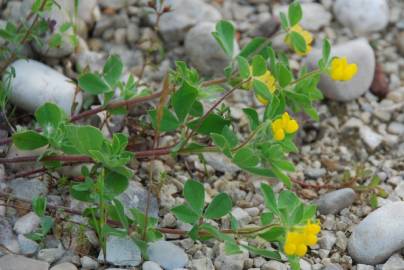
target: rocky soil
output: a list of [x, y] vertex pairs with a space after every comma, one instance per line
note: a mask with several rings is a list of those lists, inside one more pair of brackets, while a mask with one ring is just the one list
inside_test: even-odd
[[[404, 25], [404, 1], [398, 0], [302, 0], [304, 15], [302, 26], [311, 31], [315, 37], [314, 49], [306, 59], [292, 56], [291, 65], [296, 70], [305, 64], [312, 68], [318, 59], [322, 39], [326, 37], [332, 41], [334, 55], [345, 55], [359, 66], [359, 73], [351, 82], [341, 83], [322, 78], [319, 86], [327, 98], [317, 106], [322, 120], [316, 124], [302, 117], [302, 128], [297, 139], [302, 151], [292, 157], [298, 170], [291, 175], [297, 182], [293, 188], [306, 200], [318, 204], [322, 230], [319, 242], [301, 261], [302, 270], [331, 270], [346, 269], [369, 270], [393, 270], [404, 269]], [[159, 85], [164, 75], [177, 59], [185, 59], [208, 77], [218, 76], [226, 64], [226, 57], [210, 35], [215, 22], [223, 18], [234, 22], [239, 34], [238, 44], [242, 46], [255, 36], [269, 36], [277, 26], [276, 15], [286, 7], [288, 1], [248, 0], [168, 0], [174, 9], [161, 17], [159, 33], [153, 31], [155, 17], [147, 12], [147, 0], [81, 0], [78, 24], [79, 47], [76, 51], [64, 40], [60, 49], [25, 47], [26, 57], [40, 61], [14, 63], [18, 77], [14, 80], [11, 102], [30, 113], [46, 100], [52, 100], [62, 106], [70, 103], [75, 91], [67, 78], [77, 78], [77, 69], [89, 67], [93, 70], [101, 70], [108, 54], [118, 54], [123, 59], [126, 73], [132, 72], [152, 85]], [[98, 242], [92, 230], [60, 228], [60, 232], [49, 235], [41, 246], [23, 235], [38, 228], [39, 219], [32, 211], [3, 206], [8, 202], [0, 201], [0, 269], [65, 270], [104, 268]], [[155, 175], [166, 173], [165, 183], [153, 201], [150, 214], [161, 217], [161, 226], [185, 228], [168, 210], [182, 201], [179, 195], [186, 179], [193, 177], [203, 180], [210, 196], [222, 191], [229, 192], [236, 206], [232, 213], [241, 225], [256, 224], [264, 207], [259, 185], [264, 179], [245, 174], [218, 154], [206, 154], [207, 172], [197, 156], [189, 156], [178, 162], [169, 156], [154, 161]], [[248, 253], [226, 256], [221, 245], [213, 241], [202, 243], [169, 235], [165, 241], [154, 242], [149, 248], [149, 261], [142, 261], [139, 249], [131, 240], [111, 237], [107, 244], [107, 261], [112, 269], [127, 268], [149, 270], [167, 269], [220, 270], [287, 270], [288, 264], [253, 256]], [[83, 206], [68, 196], [66, 188], [57, 184], [58, 175], [44, 175], [31, 179], [22, 178], [5, 180], [5, 177], [26, 169], [34, 164], [0, 167], [0, 189], [29, 200], [38, 195], [46, 195], [51, 203], [77, 208]], [[138, 171], [128, 190], [120, 198], [126, 206], [144, 209], [146, 190], [141, 186], [147, 178], [148, 162], [135, 162], [130, 166]], [[0, 25], [4, 25], [6, 20], [17, 20], [26, 14], [33, 0], [0, 0]], [[248, 124], [240, 109], [255, 102], [251, 93], [238, 92], [229, 99], [232, 116], [239, 121], [241, 131]], [[380, 178], [379, 188], [385, 190], [385, 195], [363, 187], [370, 183], [373, 176]], [[68, 20], [69, 14], [56, 11], [48, 16], [59, 24]], [[0, 154], [9, 157], [24, 154], [14, 149], [0, 146]], [[273, 39], [273, 47], [286, 51], [282, 36]], [[115, 118], [111, 124], [116, 131], [126, 129], [120, 118]], [[0, 138], [7, 137], [6, 125], [0, 122]], [[21, 111], [21, 125], [30, 125], [25, 112]], [[62, 6], [68, 11], [73, 1], [59, 0]], [[168, 144], [175, 138], [168, 136], [162, 138], [161, 145]], [[279, 191], [284, 187], [276, 182], [273, 187]], [[74, 221], [83, 222], [82, 217], [74, 217]]]

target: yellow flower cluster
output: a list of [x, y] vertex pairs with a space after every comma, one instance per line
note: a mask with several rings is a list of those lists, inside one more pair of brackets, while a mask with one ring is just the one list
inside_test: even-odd
[[306, 254], [308, 249], [307, 246], [311, 246], [316, 244], [318, 240], [317, 235], [321, 229], [319, 223], [312, 223], [309, 221], [305, 226], [297, 228], [293, 231], [289, 231], [286, 237], [286, 241], [284, 245], [284, 251], [286, 255], [291, 256], [297, 256], [302, 257]]
[[282, 116], [282, 117], [276, 120], [272, 123], [272, 130], [274, 138], [277, 141], [282, 141], [285, 137], [285, 133], [290, 134], [295, 132], [298, 130], [299, 126], [296, 120], [292, 119], [286, 111]]
[[[312, 48], [311, 43], [313, 42], [313, 38], [310, 32], [309, 32], [305, 30], [298, 24], [297, 24], [290, 28], [289, 32], [295, 32], [302, 36], [305, 41], [306, 45], [306, 49], [304, 52], [296, 51], [296, 53], [302, 56], [306, 55], [310, 52]], [[285, 38], [285, 43], [292, 49], [294, 49], [289, 33]]]
[[330, 73], [333, 80], [345, 81], [350, 80], [355, 76], [358, 70], [358, 68], [356, 64], [353, 63], [349, 65], [346, 57], [338, 58], [339, 57], [332, 59]]

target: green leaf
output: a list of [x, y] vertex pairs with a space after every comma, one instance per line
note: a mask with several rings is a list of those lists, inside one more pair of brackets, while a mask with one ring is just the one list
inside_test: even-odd
[[200, 216], [196, 213], [187, 205], [182, 204], [171, 209], [171, 211], [178, 219], [182, 221], [190, 224], [194, 224], [199, 220]]
[[268, 184], [262, 183], [261, 184], [261, 191], [263, 195], [264, 198], [265, 206], [269, 209], [274, 213], [278, 213], [277, 201], [276, 200], [275, 195], [272, 189]]
[[266, 39], [262, 37], [256, 37], [251, 41], [243, 48], [239, 54], [239, 56], [246, 58], [249, 58], [252, 54], [256, 53], [254, 52], [261, 53], [256, 51], [266, 42]]
[[[180, 123], [179, 121], [171, 111], [166, 107], [163, 108], [163, 113], [159, 127], [160, 132], [170, 132], [174, 131], [179, 127]], [[156, 110], [152, 110], [148, 112], [151, 118], [153, 128], [156, 129], [157, 125], [156, 121]]]
[[221, 133], [224, 127], [230, 124], [230, 120], [226, 120], [224, 119], [219, 115], [212, 113], [211, 112], [203, 121], [201, 125], [200, 122], [201, 118], [198, 119], [188, 124], [189, 127], [194, 130], [197, 129], [197, 132], [204, 135], [208, 135], [211, 133]]
[[49, 46], [49, 47], [53, 48], [57, 48], [61, 45], [62, 41], [62, 35], [59, 33], [57, 33], [53, 35], [48, 42]]
[[115, 213], [118, 217], [119, 220], [124, 228], [127, 230], [129, 229], [129, 222], [127, 216], [125, 215], [124, 208], [123, 204], [118, 200], [117, 199], [113, 199], [111, 203], [115, 211]]
[[288, 11], [288, 15], [290, 24], [291, 27], [297, 24], [302, 18], [303, 13], [302, 10], [300, 3], [297, 1], [296, 1], [289, 5]]
[[241, 245], [241, 246], [247, 249], [251, 253], [255, 255], [262, 256], [267, 258], [276, 260], [281, 261], [281, 254], [280, 256], [279, 252], [273, 251], [267, 249], [263, 249], [248, 245], [243, 245], [245, 244]]
[[109, 85], [111, 86], [115, 86], [119, 80], [122, 74], [123, 69], [123, 65], [121, 60], [119, 56], [115, 55], [111, 55], [108, 59], [105, 64], [103, 70], [103, 74], [104, 78]]
[[305, 38], [304, 40], [303, 36], [298, 33], [294, 31], [291, 31], [289, 35], [291, 40], [292, 46], [296, 51], [301, 53], [305, 53], [307, 48]]
[[171, 101], [175, 112], [180, 122], [183, 122], [186, 118], [186, 117], [190, 112], [198, 95], [198, 90], [187, 82], [185, 80], [180, 89], [176, 92], [174, 94]]
[[204, 187], [200, 182], [193, 180], [188, 180], [185, 184], [183, 193], [184, 197], [189, 204], [195, 212], [201, 215], [204, 207], [205, 199], [205, 192]]
[[23, 132], [14, 133], [12, 136], [13, 142], [17, 147], [18, 148], [22, 150], [33, 150], [44, 146], [48, 144], [48, 139], [45, 137], [34, 131], [21, 131]]
[[90, 150], [100, 150], [103, 143], [104, 139], [103, 135], [100, 130], [94, 127], [90, 126], [84, 126], [68, 125], [65, 126], [66, 136], [68, 140], [71, 144], [80, 154], [91, 155]]
[[105, 188], [107, 191], [115, 196], [120, 194], [126, 190], [129, 184], [129, 181], [127, 177], [123, 175], [113, 171], [107, 170], [106, 174], [105, 175]]
[[63, 23], [59, 28], [59, 31], [63, 33], [70, 29], [73, 25], [71, 22], [67, 22]]
[[253, 82], [253, 88], [256, 93], [264, 98], [270, 102], [268, 103], [270, 103], [273, 97], [272, 93], [269, 90], [266, 85], [262, 81], [254, 79]]
[[285, 229], [281, 227], [274, 227], [259, 235], [260, 237], [269, 242], [278, 242], [283, 237], [285, 233]]
[[227, 21], [221, 20], [216, 25], [216, 31], [211, 34], [215, 37], [215, 38], [226, 54], [229, 58], [232, 58], [234, 54], [235, 31], [233, 24]]
[[295, 171], [295, 167], [294, 167], [293, 163], [290, 162], [286, 160], [272, 160], [272, 165], [277, 167], [283, 170], [292, 172]]
[[53, 219], [49, 216], [43, 216], [40, 221], [42, 234], [45, 235], [52, 229], [53, 225]]
[[322, 52], [322, 57], [321, 62], [322, 60], [323, 66], [320, 68], [325, 68], [327, 67], [330, 60], [331, 47], [330, 43], [328, 39], [324, 39], [323, 41]]
[[255, 55], [252, 61], [252, 68], [253, 76], [259, 76], [264, 75], [267, 70], [266, 63], [265, 59], [260, 55]]
[[96, 95], [108, 92], [110, 91], [110, 87], [109, 86], [98, 74], [92, 73], [88, 73], [81, 75], [78, 80], [79, 86], [81, 88], [86, 92], [93, 95]]
[[211, 203], [210, 203], [205, 211], [205, 215], [204, 213], [205, 218], [212, 219], [216, 219], [220, 218], [231, 212], [232, 206], [232, 201], [230, 197], [225, 193], [220, 193], [220, 194], [214, 197]]
[[35, 213], [36, 214], [40, 217], [44, 216], [44, 215], [46, 211], [47, 201], [45, 197], [41, 196], [39, 197], [37, 197], [33, 198], [32, 205], [32, 207]]
[[240, 149], [239, 149], [234, 156], [233, 161], [235, 164], [242, 168], [247, 167], [254, 167], [259, 163], [259, 159], [257, 155], [251, 147], [244, 147]]
[[252, 131], [256, 129], [259, 125], [259, 118], [258, 114], [255, 109], [249, 108], [244, 108], [243, 111], [247, 117], [249, 121], [250, 127], [250, 128]]
[[293, 77], [293, 76], [290, 70], [284, 64], [280, 63], [278, 65], [278, 80], [281, 87], [284, 87], [290, 83]]
[[288, 176], [275, 167], [273, 167], [272, 170], [278, 180], [280, 180], [287, 188], [291, 188], [291, 182]]
[[279, 16], [280, 16], [281, 25], [282, 29], [286, 31], [288, 28], [289, 27], [287, 18], [285, 14], [286, 13], [280, 12]]
[[242, 57], [243, 56], [238, 56], [237, 59], [238, 64], [240, 73], [241, 76], [244, 80], [249, 78], [250, 76], [250, 66], [246, 58]]
[[261, 220], [261, 224], [265, 226], [266, 225], [267, 225], [271, 224], [274, 218], [274, 217], [273, 213], [269, 212], [264, 212], [266, 213], [262, 213], [260, 217]]
[[370, 205], [372, 209], [376, 209], [378, 206], [378, 200], [376, 195], [372, 193], [370, 197]]
[[222, 134], [226, 140], [228, 145], [232, 148], [236, 146], [239, 142], [237, 136], [234, 131], [233, 131], [227, 126], [226, 125], [223, 129]]
[[300, 202], [299, 198], [292, 192], [288, 190], [285, 190], [281, 192], [278, 199], [278, 208], [281, 209], [287, 209], [291, 210], [295, 208]]
[[316, 109], [310, 106], [311, 107], [303, 107], [304, 112], [312, 119], [315, 121], [319, 121], [320, 119], [320, 118]]
[[191, 109], [189, 113], [191, 115], [195, 117], [199, 117], [203, 115], [204, 110], [203, 105], [200, 101], [196, 100], [195, 100]]
[[62, 122], [65, 120], [65, 113], [58, 106], [53, 103], [51, 103], [47, 102], [36, 110], [35, 115], [35, 117], [38, 122], [41, 126], [41, 127], [45, 129], [46, 127], [50, 125], [51, 126], [56, 127]]

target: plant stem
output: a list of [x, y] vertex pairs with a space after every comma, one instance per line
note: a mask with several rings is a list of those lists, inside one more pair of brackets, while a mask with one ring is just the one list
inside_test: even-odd
[[[135, 105], [150, 101], [159, 97], [160, 97], [161, 93], [162, 92], [157, 92], [150, 95], [146, 96], [135, 97], [131, 99], [127, 100], [118, 101], [109, 103], [107, 106], [100, 106], [96, 108], [86, 111], [83, 112], [74, 116], [69, 119], [70, 122], [74, 122], [79, 120], [106, 110], [119, 108], [120, 107], [124, 107], [129, 108]], [[10, 137], [5, 139], [0, 140], [0, 145], [4, 145], [9, 144], [12, 142], [12, 138]], [[36, 131], [41, 131], [41, 129], [36, 129]]]
[[[235, 234], [250, 235], [258, 233], [266, 230], [271, 228], [281, 226], [278, 224], [271, 224], [263, 226], [251, 228], [242, 228], [238, 230], [223, 229], [219, 231], [226, 234]], [[58, 205], [47, 204], [46, 208], [50, 211], [55, 211], [60, 210], [66, 213], [73, 215], [84, 215], [81, 211], [62, 206]], [[23, 204], [32, 205], [32, 201], [17, 197], [11, 194], [1, 191], [0, 192], [0, 197], [5, 198], [7, 202], [14, 201], [19, 201], [25, 203]], [[162, 233], [169, 234], [181, 235], [185, 236], [190, 232], [184, 230], [172, 228], [168, 228], [162, 227], [164, 228], [155, 228]], [[106, 219], [104, 224], [108, 224], [119, 227], [120, 223], [116, 221]], [[210, 234], [203, 231], [200, 233], [205, 236]], [[5, 205], [5, 206], [14, 207], [14, 206]]]

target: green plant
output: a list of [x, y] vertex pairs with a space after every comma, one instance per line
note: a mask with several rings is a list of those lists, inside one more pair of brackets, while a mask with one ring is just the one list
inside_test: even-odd
[[[295, 170], [293, 163], [288, 160], [288, 153], [299, 151], [293, 141], [300, 124], [292, 117], [293, 113], [303, 112], [315, 120], [320, 120], [313, 104], [324, 97], [316, 87], [321, 73], [337, 74], [345, 80], [355, 74], [345, 61], [342, 69], [330, 56], [330, 45], [327, 40], [323, 40], [323, 53], [318, 68], [312, 71], [302, 68], [298, 74], [293, 74], [286, 54], [275, 52], [269, 41], [263, 38], [255, 38], [236, 55], [234, 50], [235, 30], [230, 22], [220, 20], [212, 34], [231, 61], [224, 71], [225, 77], [207, 81], [200, 77], [198, 71], [181, 61], [176, 62], [176, 67], [168, 73], [159, 92], [154, 92], [150, 89], [140, 91], [136, 79], [132, 76], [124, 83], [120, 81], [124, 65], [118, 57], [113, 55], [107, 60], [101, 73], [83, 71], [78, 78], [78, 87], [87, 94], [101, 96], [102, 104], [96, 108], [68, 118], [56, 104], [46, 103], [36, 111], [35, 118], [41, 130], [22, 130], [12, 135], [12, 141], [19, 149], [30, 150], [44, 147], [45, 151], [41, 156], [7, 159], [0, 159], [0, 163], [36, 161], [42, 162], [48, 171], [73, 163], [83, 163], [81, 182], [70, 181], [70, 195], [78, 200], [86, 202], [88, 206], [83, 213], [98, 236], [105, 257], [106, 254], [106, 239], [111, 235], [132, 237], [146, 257], [147, 243], [163, 237], [165, 233], [180, 234], [199, 241], [213, 238], [224, 242], [227, 253], [237, 253], [246, 248], [252, 253], [280, 261], [282, 252], [286, 254], [293, 269], [299, 269], [298, 258], [306, 254], [307, 246], [316, 243], [317, 228], [310, 235], [310, 239], [289, 240], [291, 236], [315, 224], [316, 207], [301, 202], [293, 192], [284, 189], [277, 197], [268, 184], [261, 184], [261, 190], [267, 210], [261, 216], [261, 225], [253, 227], [240, 228], [231, 213], [233, 203], [228, 194], [220, 193], [206, 206], [204, 185], [196, 180], [188, 180], [184, 185], [183, 195], [186, 202], [173, 208], [172, 212], [180, 220], [193, 226], [190, 231], [157, 227], [158, 219], [149, 216], [151, 182], [145, 213], [133, 208], [128, 216], [117, 196], [125, 191], [134, 172], [127, 165], [131, 159], [154, 158], [163, 155], [177, 156], [210, 152], [222, 153], [244, 171], [265, 177], [275, 178], [283, 182], [286, 188], [292, 187], [287, 173]], [[126, 115], [131, 106], [157, 98], [160, 100], [155, 107], [149, 110], [143, 124], [146, 129], [154, 130], [153, 144], [149, 150], [131, 152], [127, 150], [128, 136], [116, 132], [108, 139], [97, 127], [73, 124], [77, 120], [102, 111], [107, 111], [107, 118], [115, 114]], [[289, 6], [288, 16], [281, 14], [282, 29], [287, 33], [286, 43], [299, 54], [304, 55], [311, 49], [312, 36], [298, 25], [303, 13], [298, 1]], [[221, 103], [235, 91], [253, 91], [258, 101], [266, 107], [261, 116], [254, 106], [244, 108], [243, 112], [249, 121], [249, 134], [243, 137], [237, 131], [236, 124], [230, 116], [231, 108]], [[158, 142], [161, 134], [172, 133], [178, 141], [170, 147], [159, 147]], [[213, 225], [210, 221], [226, 218], [230, 219], [231, 229]], [[43, 199], [37, 199], [33, 205], [43, 216]], [[265, 239], [266, 244], [255, 246], [247, 241], [253, 238]], [[214, 100], [213, 105], [206, 110], [203, 104], [204, 100]], [[37, 240], [48, 232], [47, 227], [41, 227]], [[151, 166], [149, 183], [153, 178]], [[272, 243], [275, 249], [267, 249]]]

